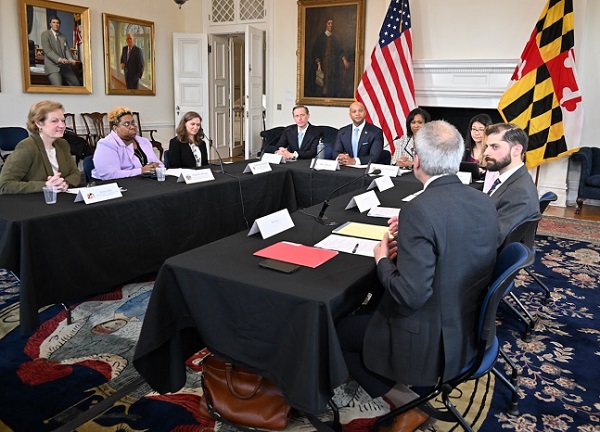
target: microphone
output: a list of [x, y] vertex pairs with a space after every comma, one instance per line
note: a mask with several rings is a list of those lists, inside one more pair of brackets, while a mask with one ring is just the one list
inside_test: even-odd
[[[367, 166], [366, 171], [362, 175], [339, 187], [333, 190], [327, 197], [324, 201], [320, 212], [316, 219], [320, 224], [325, 225], [334, 225], [338, 223], [330, 220], [324, 215], [329, 205], [329, 201], [335, 193], [348, 186], [360, 180], [369, 175], [370, 162]], [[379, 175], [381, 172], [381, 170], [377, 168], [370, 174], [373, 175]]]
[[209, 146], [214, 150], [218, 158], [220, 166], [220, 172], [223, 174], [225, 174], [224, 166], [222, 158], [217, 148], [213, 145], [213, 141], [202, 131], [201, 130], [202, 134], [207, 138], [209, 142]]

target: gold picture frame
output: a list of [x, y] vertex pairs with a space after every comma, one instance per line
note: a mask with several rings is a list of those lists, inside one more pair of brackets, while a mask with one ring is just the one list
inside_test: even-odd
[[365, 13], [366, 0], [298, 0], [298, 40], [297, 63], [297, 103], [305, 105], [348, 106], [354, 99], [354, 94], [363, 73]]
[[[155, 80], [155, 53], [154, 26], [153, 22], [119, 16], [103, 13], [105, 80], [105, 94], [134, 95], [156, 95]], [[131, 51], [128, 48], [128, 39], [132, 35]]]
[[[18, 0], [22, 62], [23, 90], [29, 93], [88, 94], [92, 94], [92, 74], [90, 40], [90, 13], [88, 8], [79, 6], [44, 0]], [[50, 21], [58, 22], [58, 33], [55, 35], [50, 28]]]

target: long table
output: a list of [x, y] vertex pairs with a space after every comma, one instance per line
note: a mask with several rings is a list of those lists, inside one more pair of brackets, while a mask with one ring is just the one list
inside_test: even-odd
[[[292, 406], [306, 412], [315, 413], [322, 410], [336, 387], [343, 383], [348, 374], [335, 329], [335, 321], [358, 306], [369, 291], [376, 291], [379, 286], [372, 258], [342, 253], [315, 269], [303, 268], [292, 274], [279, 273], [257, 266], [262, 259], [252, 254], [258, 250], [280, 241], [288, 241], [312, 245], [329, 235], [334, 227], [321, 225], [309, 214], [316, 215], [322, 206], [318, 205], [292, 215], [295, 227], [265, 240], [258, 235], [248, 237], [245, 231], [168, 259], [159, 272], [148, 307], [134, 358], [135, 367], [151, 386], [161, 393], [177, 391], [184, 385], [186, 373], [185, 361], [194, 352], [206, 346], [215, 353], [257, 371], [277, 383]], [[343, 211], [354, 192], [332, 199], [327, 215], [340, 224], [349, 220], [385, 225], [386, 220], [370, 218], [354, 209]], [[402, 207], [401, 198], [423, 188], [412, 176], [395, 180], [396, 187], [377, 195], [384, 206]], [[297, 171], [305, 180], [322, 174]]]
[[0, 195], [0, 267], [12, 270], [20, 279], [20, 316], [22, 332], [29, 333], [38, 326], [38, 309], [46, 305], [76, 300], [113, 289], [117, 285], [158, 270], [166, 258], [246, 229], [256, 218], [284, 208], [294, 211], [297, 207], [293, 182], [290, 170], [278, 169], [263, 175], [242, 174], [248, 162], [226, 165], [227, 174], [215, 173], [215, 181], [190, 185], [176, 182], [174, 177], [168, 176], [165, 182], [141, 177], [116, 180], [119, 186], [126, 188], [122, 198], [86, 205], [82, 202], [75, 203], [73, 194], [59, 194], [57, 204], [45, 205], [42, 194]]

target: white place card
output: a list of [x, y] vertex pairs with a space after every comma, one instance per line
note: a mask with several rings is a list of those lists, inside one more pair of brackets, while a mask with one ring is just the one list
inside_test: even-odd
[[310, 167], [315, 170], [332, 171], [340, 170], [339, 164], [337, 159], [333, 160], [325, 159], [313, 159], [311, 163]]
[[385, 175], [382, 176], [375, 179], [374, 179], [368, 187], [367, 190], [371, 190], [377, 187], [380, 192], [382, 192], [386, 190], [394, 187], [394, 184], [389, 176]]
[[367, 216], [372, 217], [384, 218], [389, 219], [395, 216], [398, 216], [401, 208], [383, 207], [378, 206], [371, 208], [367, 214]]
[[82, 201], [86, 204], [94, 203], [122, 197], [121, 191], [117, 183], [111, 183], [109, 184], [101, 185], [92, 187], [80, 188], [74, 201], [74, 202], [78, 202]]
[[261, 162], [262, 161], [274, 164], [286, 163], [286, 162], [285, 158], [281, 155], [276, 154], [272, 153], [264, 153], [261, 158]]
[[369, 170], [369, 174], [371, 174], [374, 170], [379, 169], [380, 173], [379, 174], [384, 176], [395, 177], [397, 176], [399, 171], [399, 166], [389, 165], [371, 163]]
[[271, 167], [269, 163], [261, 160], [257, 162], [249, 163], [244, 170], [243, 173], [247, 173], [251, 172], [253, 175], [271, 171], [272, 171]]
[[407, 196], [402, 199], [402, 201], [406, 202], [410, 201], [419, 195], [425, 190], [423, 189], [417, 192]]
[[247, 235], [250, 236], [260, 232], [264, 240], [265, 239], [284, 231], [295, 226], [287, 209], [283, 209], [263, 217], [256, 219]]
[[466, 172], [461, 171], [457, 172], [457, 174], [458, 177], [463, 184], [469, 185], [472, 181], [472, 173], [470, 172]]
[[354, 196], [350, 201], [346, 207], [345, 210], [352, 208], [357, 206], [361, 213], [370, 209], [374, 207], [379, 206], [380, 202], [374, 190], [362, 194]]
[[210, 169], [193, 170], [185, 169], [187, 170], [182, 170], [176, 182], [184, 182], [187, 184], [191, 184], [215, 180], [213, 173]]

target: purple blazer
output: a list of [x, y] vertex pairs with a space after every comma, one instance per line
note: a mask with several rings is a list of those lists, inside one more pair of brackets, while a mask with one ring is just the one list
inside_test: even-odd
[[[92, 177], [103, 180], [131, 177], [141, 175], [142, 166], [138, 158], [134, 154], [133, 145], [126, 145], [113, 130], [110, 134], [98, 141], [93, 158], [94, 164], [94, 168], [92, 172]], [[157, 157], [153, 150], [152, 145], [148, 139], [137, 135], [135, 139], [141, 149], [145, 154], [149, 162], [157, 162], [162, 168], [164, 166]]]

